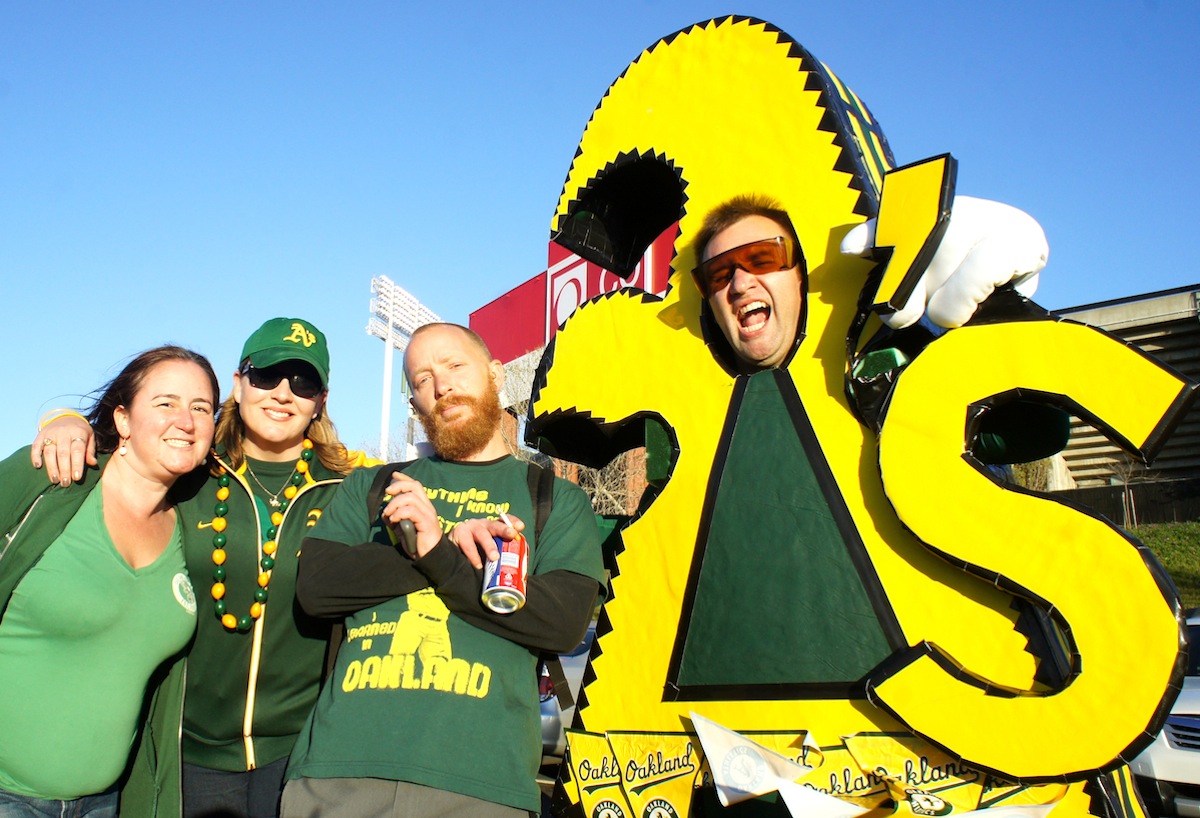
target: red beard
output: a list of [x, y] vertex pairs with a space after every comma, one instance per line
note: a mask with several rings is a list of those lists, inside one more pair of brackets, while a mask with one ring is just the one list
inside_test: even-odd
[[[502, 416], [498, 390], [490, 383], [487, 393], [481, 397], [451, 396], [438, 400], [430, 413], [419, 417], [427, 438], [440, 458], [451, 461], [463, 460], [483, 450], [492, 439], [501, 422]], [[451, 405], [462, 405], [470, 408], [469, 417], [448, 421], [442, 417], [442, 412]]]

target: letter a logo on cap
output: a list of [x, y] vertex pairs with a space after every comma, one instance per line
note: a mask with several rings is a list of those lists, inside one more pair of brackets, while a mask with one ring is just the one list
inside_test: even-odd
[[290, 335], [286, 336], [282, 339], [294, 343], [301, 343], [306, 347], [311, 347], [317, 340], [315, 334], [309, 331], [299, 322], [294, 322], [291, 326], [292, 331]]

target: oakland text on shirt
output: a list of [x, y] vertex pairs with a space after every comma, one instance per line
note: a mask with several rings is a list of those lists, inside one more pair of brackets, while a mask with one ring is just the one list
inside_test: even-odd
[[490, 666], [453, 656], [448, 624], [449, 611], [433, 591], [427, 588], [407, 595], [408, 607], [396, 621], [376, 622], [348, 629], [347, 646], [358, 642], [363, 653], [374, 650], [374, 637], [391, 635], [391, 642], [387, 653], [370, 655], [350, 662], [341, 681], [342, 690], [347, 693], [371, 690], [426, 690], [482, 698], [488, 696], [492, 673]]

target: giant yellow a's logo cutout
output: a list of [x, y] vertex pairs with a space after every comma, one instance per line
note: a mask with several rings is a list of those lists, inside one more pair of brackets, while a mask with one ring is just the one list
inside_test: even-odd
[[[637, 427], [649, 419], [666, 429], [676, 452], [668, 482], [624, 534], [571, 748], [575, 770], [607, 770], [600, 798], [612, 800], [617, 772], [630, 809], [661, 802], [686, 815], [690, 788], [703, 773], [659, 791], [637, 777], [692, 741], [691, 710], [790, 756], [819, 745], [806, 784], [883, 810], [899, 800], [913, 811], [936, 800], [950, 810], [1063, 799], [1063, 788], [1023, 785], [1082, 780], [1120, 766], [1147, 738], [1179, 682], [1180, 642], [1173, 591], [1156, 563], [1118, 530], [1078, 509], [1014, 491], [987, 477], [968, 452], [979, 415], [1015, 397], [1041, 399], [1069, 408], [1142, 453], [1151, 453], [1191, 393], [1192, 386], [1109, 336], [1032, 311], [1020, 320], [981, 320], [932, 342], [902, 373], [887, 405], [873, 407], [879, 435], [848, 396], [848, 371], [879, 323], [865, 308], [903, 301], [909, 266], [917, 270], [943, 213], [892, 205], [933, 185], [948, 203], [953, 180], [919, 167], [884, 185], [893, 162], [882, 132], [853, 93], [791, 38], [759, 20], [731, 18], [690, 27], [650, 47], [614, 82], [586, 127], [552, 225], [557, 240], [620, 274], [629, 271], [647, 242], [678, 221], [673, 287], [663, 299], [625, 290], [584, 306], [567, 322], [542, 362], [530, 424], [551, 451], [597, 464], [638, 438]], [[696, 263], [695, 232], [706, 211], [745, 191], [767, 193], [782, 202], [797, 230], [809, 268], [800, 343], [786, 368], [738, 377], [694, 287], [680, 284]], [[880, 268], [837, 252], [849, 228], [877, 214], [893, 263]], [[972, 770], [956, 777], [954, 796], [904, 784], [911, 772], [938, 765]], [[1075, 785], [1058, 809], [1083, 812], [1095, 804]], [[592, 803], [584, 782], [573, 781], [572, 801]]]

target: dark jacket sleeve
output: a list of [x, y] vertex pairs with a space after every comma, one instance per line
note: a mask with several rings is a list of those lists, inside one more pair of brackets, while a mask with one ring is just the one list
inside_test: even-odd
[[303, 609], [312, 616], [326, 618], [343, 618], [358, 611], [429, 586], [430, 580], [414, 567], [414, 563], [392, 546], [371, 542], [353, 545], [308, 536], [303, 542], [296, 583], [296, 597]]
[[463, 554], [444, 536], [441, 542], [422, 558], [412, 563], [428, 580], [449, 610], [472, 625], [537, 652], [565, 653], [579, 645], [586, 633], [600, 588], [597, 580], [564, 569], [528, 577], [525, 605], [511, 614], [498, 614], [485, 607], [480, 598], [483, 579], [483, 571], [474, 568]]

